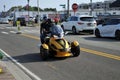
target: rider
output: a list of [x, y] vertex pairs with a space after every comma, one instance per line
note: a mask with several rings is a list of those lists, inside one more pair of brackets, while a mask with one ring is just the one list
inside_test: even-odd
[[41, 41], [41, 43], [44, 43], [44, 40], [47, 35], [48, 34], [49, 34], [50, 32], [51, 36], [57, 35], [59, 38], [63, 38], [64, 34], [64, 32], [60, 25], [56, 24], [58, 23], [54, 23], [50, 20], [52, 19], [49, 19], [45, 20], [45, 22], [41, 23], [41, 28], [40, 29], [41, 37], [40, 35]]
[[52, 19], [44, 19], [42, 23], [41, 22], [40, 32], [41, 36], [40, 34], [41, 42], [42, 43], [44, 43], [44, 38], [48, 35], [46, 34], [50, 33], [50, 29], [52, 21], [50, 20]]

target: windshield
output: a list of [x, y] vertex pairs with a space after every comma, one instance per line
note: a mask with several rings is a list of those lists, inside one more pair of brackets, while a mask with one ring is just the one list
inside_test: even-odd
[[85, 21], [94, 21], [95, 20], [94, 17], [81, 17], [80, 20]]

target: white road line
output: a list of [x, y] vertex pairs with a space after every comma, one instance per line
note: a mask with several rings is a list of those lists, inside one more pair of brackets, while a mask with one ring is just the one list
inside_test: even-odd
[[32, 72], [25, 67], [21, 64], [18, 62], [13, 58], [4, 51], [1, 49], [0, 48], [0, 52], [1, 52], [9, 59], [13, 62], [20, 68], [31, 78], [34, 80], [43, 80], [40, 78]]
[[3, 31], [0, 33], [6, 34], [10, 34], [8, 32]]
[[40, 31], [34, 30], [24, 30], [24, 32], [33, 33], [39, 32]]
[[12, 33], [17, 33], [14, 31], [9, 31]]

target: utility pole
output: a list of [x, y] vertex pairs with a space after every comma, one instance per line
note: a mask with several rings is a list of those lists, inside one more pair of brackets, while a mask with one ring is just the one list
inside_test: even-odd
[[38, 26], [40, 26], [40, 13], [39, 4], [39, 0], [37, 0], [37, 4], [38, 10]]
[[90, 15], [92, 15], [92, 0], [90, 0]]
[[68, 0], [67, 1], [67, 19], [69, 16], [69, 5], [70, 1]]
[[29, 23], [29, 0], [27, 0], [28, 4], [28, 25]]
[[4, 6], [4, 11], [5, 13], [5, 8], [6, 6], [4, 4], [3, 8]]
[[107, 12], [107, 6], [106, 1], [104, 1], [104, 5], [105, 15]]

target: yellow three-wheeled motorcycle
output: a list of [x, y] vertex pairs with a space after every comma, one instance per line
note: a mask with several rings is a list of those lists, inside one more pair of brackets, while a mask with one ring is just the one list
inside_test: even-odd
[[76, 57], [80, 55], [80, 47], [78, 42], [76, 41], [74, 41], [70, 43], [66, 40], [63, 38], [59, 38], [56, 36], [52, 37], [48, 37], [45, 39], [45, 43], [43, 43], [40, 47], [40, 52], [41, 58], [44, 60], [46, 60], [50, 57], [59, 57], [63, 58], [70, 57], [71, 56]]

